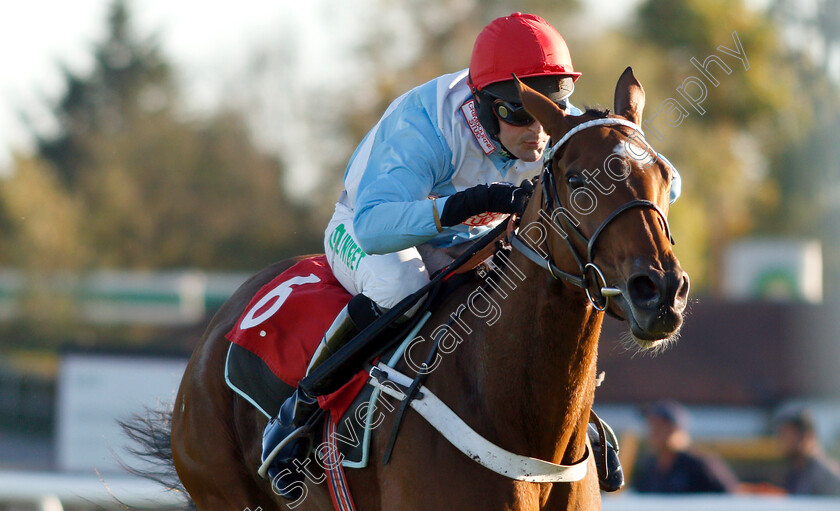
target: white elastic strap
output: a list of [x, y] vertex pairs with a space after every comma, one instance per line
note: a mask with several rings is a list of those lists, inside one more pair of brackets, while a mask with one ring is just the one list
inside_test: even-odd
[[617, 118], [604, 118], [602, 119], [596, 119], [585, 122], [576, 126], [570, 130], [556, 143], [550, 148], [544, 152], [544, 157], [545, 161], [550, 160], [559, 148], [571, 138], [575, 134], [584, 129], [595, 126], [604, 125], [621, 125], [629, 127], [640, 133], [644, 136], [644, 133], [641, 127], [630, 121]]
[[[587, 442], [585, 457], [580, 461], [571, 465], [561, 465], [529, 457], [517, 455], [501, 448], [479, 435], [438, 398], [425, 387], [421, 386], [418, 393], [420, 397], [411, 401], [410, 405], [443, 436], [456, 448], [474, 461], [496, 473], [515, 480], [538, 483], [581, 481], [586, 476], [591, 450]], [[403, 386], [411, 385], [411, 378], [379, 362], [377, 368], [386, 374], [387, 379]], [[406, 396], [396, 388], [382, 383], [374, 377], [369, 382], [382, 392], [400, 400]]]

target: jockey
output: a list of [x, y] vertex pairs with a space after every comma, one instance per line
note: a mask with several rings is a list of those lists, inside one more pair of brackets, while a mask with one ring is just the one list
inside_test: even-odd
[[[463, 244], [485, 233], [511, 213], [521, 213], [532, 188], [516, 185], [539, 174], [549, 137], [544, 128], [523, 109], [512, 73], [574, 116], [583, 113], [568, 101], [578, 77], [563, 37], [546, 21], [535, 15], [516, 13], [492, 21], [476, 38], [468, 70], [445, 75], [412, 89], [395, 100], [353, 153], [344, 175], [344, 186], [325, 234], [325, 255], [337, 279], [354, 296], [327, 331], [307, 370], [308, 374], [376, 318], [427, 283], [430, 277], [417, 245], [436, 250]], [[317, 398], [297, 389], [267, 426], [263, 438], [263, 461], [279, 443], [304, 422], [318, 407]], [[279, 487], [302, 478], [290, 461], [306, 447], [292, 441], [278, 453], [268, 473], [273, 481], [280, 473]], [[317, 394], [335, 392], [359, 367], [331, 379]]]

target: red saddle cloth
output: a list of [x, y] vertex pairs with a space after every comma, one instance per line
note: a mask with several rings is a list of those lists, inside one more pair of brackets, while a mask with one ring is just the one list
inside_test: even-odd
[[[275, 376], [294, 388], [305, 375], [307, 367], [319, 343], [336, 316], [352, 297], [335, 278], [324, 256], [320, 255], [302, 260], [276, 277], [257, 292], [233, 328], [226, 336], [228, 340], [243, 347], [263, 360]], [[335, 392], [318, 398], [320, 407], [329, 412], [334, 421], [338, 421], [364, 386], [368, 376], [365, 371], [360, 371], [353, 379]]]

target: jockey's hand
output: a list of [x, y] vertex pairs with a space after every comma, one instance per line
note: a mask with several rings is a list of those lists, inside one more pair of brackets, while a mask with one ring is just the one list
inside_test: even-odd
[[523, 180], [517, 188], [513, 192], [513, 201], [514, 213], [520, 218], [524, 212], [528, 202], [534, 191], [534, 184], [529, 180]]
[[514, 214], [521, 215], [533, 191], [533, 186], [527, 179], [519, 187], [509, 183], [495, 183], [488, 185], [478, 185], [456, 193], [448, 197], [440, 215], [441, 225], [446, 226], [453, 226], [463, 222], [472, 216], [487, 212]]

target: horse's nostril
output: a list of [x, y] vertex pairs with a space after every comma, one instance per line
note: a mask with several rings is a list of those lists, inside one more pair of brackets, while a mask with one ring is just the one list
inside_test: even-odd
[[635, 305], [650, 308], [656, 306], [659, 302], [660, 298], [660, 294], [657, 284], [647, 275], [637, 275], [630, 278], [628, 282], [628, 291], [631, 299]]
[[690, 281], [688, 275], [684, 273], [680, 281], [679, 288], [677, 289], [676, 296], [677, 300], [684, 301], [686, 300], [689, 292], [690, 286]]

